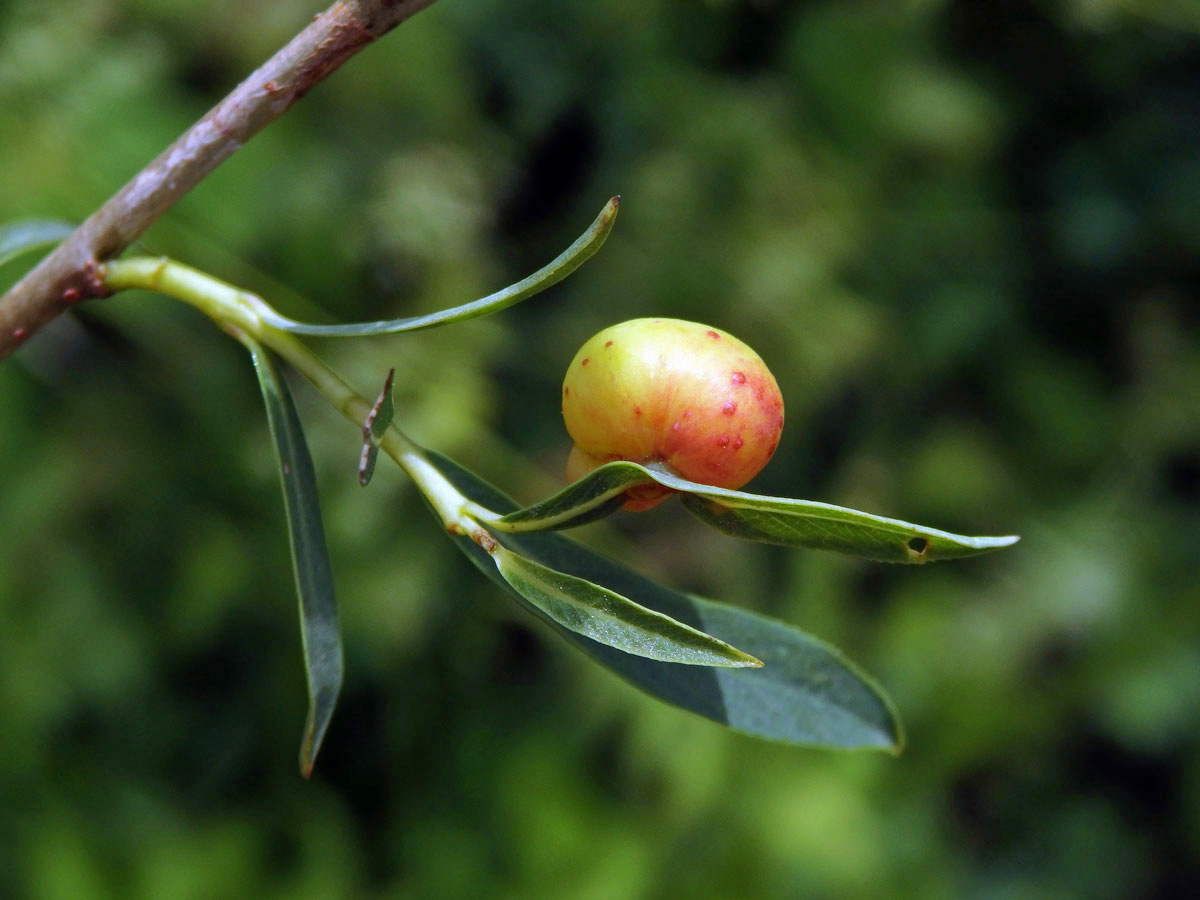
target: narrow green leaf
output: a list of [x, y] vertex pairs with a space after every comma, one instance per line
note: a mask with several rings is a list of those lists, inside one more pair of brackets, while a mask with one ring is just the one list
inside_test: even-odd
[[20, 255], [38, 248], [53, 246], [63, 241], [74, 231], [76, 226], [61, 220], [34, 220], [17, 221], [0, 227], [0, 266]]
[[540, 531], [575, 527], [616, 511], [623, 503], [622, 494], [631, 487], [653, 481], [653, 477], [647, 469], [635, 463], [619, 461], [600, 466], [545, 500], [501, 517], [501, 526], [513, 526], [512, 531]]
[[762, 662], [725, 643], [660, 613], [646, 608], [600, 585], [557, 571], [498, 545], [492, 554], [501, 575], [513, 589], [551, 621], [567, 629], [624, 652], [665, 662], [707, 666], [758, 667]]
[[614, 196], [607, 203], [589, 228], [565, 251], [544, 267], [527, 277], [497, 292], [466, 304], [426, 315], [373, 322], [327, 325], [303, 323], [281, 316], [273, 311], [259, 313], [273, 326], [295, 334], [329, 337], [347, 337], [377, 335], [419, 330], [482, 316], [497, 312], [533, 296], [568, 276], [600, 248], [610, 232], [619, 208], [620, 196]]
[[571, 527], [597, 517], [597, 510], [619, 507], [612, 501], [633, 485], [654, 481], [679, 492], [686, 508], [703, 521], [733, 536], [767, 543], [832, 550], [864, 558], [887, 562], [920, 563], [971, 556], [1009, 546], [1020, 540], [1017, 536], [969, 537], [816, 501], [769, 497], [693, 483], [662, 470], [629, 462], [613, 462], [598, 468], [547, 500], [502, 517], [499, 524], [517, 531], [533, 531]]
[[[872, 749], [898, 753], [903, 745], [903, 733], [897, 714], [884, 692], [834, 648], [790, 625], [740, 608], [693, 597], [667, 588], [558, 534], [498, 534], [505, 547], [545, 566], [606, 587], [647, 607], [739, 648], [764, 662], [763, 668], [743, 669], [675, 665], [615, 650], [554, 623], [552, 627], [600, 663], [650, 695], [748, 734], [787, 743], [843, 749]], [[443, 456], [430, 452], [427, 459], [469, 499], [497, 511], [515, 510], [514, 502], [477, 476]], [[477, 567], [529, 608], [529, 603], [506, 582], [489, 555], [465, 535], [453, 536], [457, 546]]]
[[820, 502], [761, 497], [732, 491], [715, 494], [710, 491], [696, 491], [683, 495], [683, 505], [696, 517], [718, 529], [736, 537], [787, 546], [799, 546], [830, 550], [877, 561], [916, 564], [973, 556], [1010, 546], [1020, 539], [1016, 536], [978, 537], [964, 536]]
[[394, 366], [389, 371], [381, 392], [363, 426], [363, 445], [359, 467], [359, 481], [361, 486], [365, 487], [369, 484], [375, 468], [380, 444], [394, 417], [394, 406], [392, 388], [395, 372]]
[[343, 657], [331, 567], [325, 537], [314, 468], [295, 403], [271, 353], [246, 335], [238, 335], [252, 353], [265, 403], [270, 429], [277, 454], [288, 521], [295, 578], [299, 599], [301, 631], [309, 697], [309, 708], [300, 750], [300, 764], [303, 775], [309, 778], [337, 701], [343, 678]]

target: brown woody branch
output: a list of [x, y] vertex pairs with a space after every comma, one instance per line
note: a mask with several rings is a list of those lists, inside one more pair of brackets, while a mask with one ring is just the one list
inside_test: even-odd
[[121, 253], [158, 218], [235, 151], [360, 49], [435, 1], [431, 0], [346, 0], [332, 5], [204, 116], [102, 206], [59, 246], [0, 299], [0, 360], [48, 322], [82, 300], [104, 295], [99, 264]]

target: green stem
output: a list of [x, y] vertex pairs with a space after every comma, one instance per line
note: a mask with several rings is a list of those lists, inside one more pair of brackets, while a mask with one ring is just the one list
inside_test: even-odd
[[[162, 293], [190, 304], [206, 314], [226, 331], [246, 333], [278, 354], [303, 375], [343, 416], [360, 428], [373, 406], [352, 388], [302, 342], [266, 321], [279, 315], [258, 296], [167, 258], [136, 257], [112, 261], [104, 266], [103, 283], [108, 290], [143, 289]], [[415, 482], [449, 530], [469, 535], [487, 549], [495, 545], [473, 516], [495, 520], [499, 515], [468, 500], [427, 460], [421, 448], [392, 423], [379, 445]]]

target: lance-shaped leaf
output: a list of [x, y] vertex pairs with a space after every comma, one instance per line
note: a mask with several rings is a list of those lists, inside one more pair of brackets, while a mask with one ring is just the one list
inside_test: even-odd
[[492, 552], [498, 571], [510, 587], [546, 618], [565, 629], [626, 653], [670, 663], [711, 666], [758, 667], [762, 662], [711, 636], [660, 613], [646, 608], [603, 586], [553, 569], [498, 545]]
[[[548, 567], [602, 586], [752, 654], [763, 662], [763, 668], [722, 668], [676, 665], [618, 651], [551, 622], [558, 632], [601, 664], [654, 697], [754, 736], [795, 744], [843, 749], [872, 749], [898, 753], [903, 745], [903, 732], [893, 705], [878, 686], [831, 646], [786, 623], [745, 610], [674, 591], [558, 534], [498, 534], [507, 548]], [[439, 454], [429, 453], [428, 460], [467, 498], [487, 508], [505, 512], [516, 508], [514, 502], [477, 476]], [[528, 607], [528, 602], [506, 582], [490, 556], [467, 536], [457, 535], [454, 542], [479, 569]]]
[[66, 239], [75, 229], [75, 225], [59, 220], [22, 220], [0, 227], [0, 266], [26, 252], [55, 245]]
[[683, 505], [697, 518], [733, 536], [768, 543], [824, 549], [884, 562], [921, 564], [934, 561], [972, 556], [1010, 546], [1019, 540], [1018, 536], [964, 536], [820, 502], [763, 497], [731, 491], [719, 495], [699, 491], [683, 494]]
[[574, 526], [620, 506], [612, 500], [634, 485], [655, 481], [680, 493], [685, 507], [703, 521], [733, 536], [767, 543], [832, 550], [864, 558], [888, 562], [919, 563], [970, 556], [1010, 546], [1020, 539], [1016, 536], [986, 537], [964, 536], [822, 502], [771, 497], [718, 488], [687, 481], [654, 466], [618, 461], [601, 466], [549, 499], [502, 517], [497, 526], [519, 531], [555, 529]]
[[620, 509], [625, 491], [634, 486], [655, 480], [649, 471], [636, 463], [617, 461], [599, 467], [545, 500], [503, 516], [497, 524], [506, 530], [521, 531], [540, 531], [570, 528], [601, 518]]
[[309, 698], [309, 708], [300, 750], [300, 763], [303, 776], [309, 777], [340, 693], [343, 676], [343, 657], [331, 567], [319, 503], [315, 472], [302, 427], [292, 396], [272, 354], [247, 335], [238, 335], [252, 353], [264, 399], [281, 476], [300, 611], [301, 631]]
[[363, 426], [363, 444], [359, 466], [359, 481], [361, 486], [366, 487], [372, 478], [376, 463], [380, 444], [394, 417], [394, 406], [392, 388], [395, 372], [394, 366], [389, 371], [382, 389]]
[[260, 311], [260, 315], [273, 326], [295, 334], [330, 337], [367, 336], [418, 330], [487, 315], [504, 309], [528, 298], [567, 277], [602, 246], [614, 224], [621, 196], [614, 196], [607, 203], [589, 228], [567, 249], [547, 265], [526, 278], [483, 298], [455, 307], [426, 315], [373, 322], [329, 325], [303, 323], [282, 316], [272, 310]]

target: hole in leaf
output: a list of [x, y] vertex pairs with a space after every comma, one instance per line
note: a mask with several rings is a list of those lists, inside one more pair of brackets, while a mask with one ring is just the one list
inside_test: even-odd
[[909, 549], [918, 554], [921, 554], [925, 552], [928, 546], [928, 539], [921, 537], [914, 537], [908, 541], [907, 545]]

